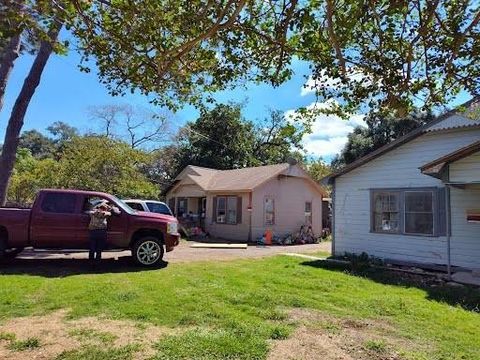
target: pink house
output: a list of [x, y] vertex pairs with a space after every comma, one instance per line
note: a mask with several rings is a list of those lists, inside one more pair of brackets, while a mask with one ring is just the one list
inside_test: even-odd
[[179, 218], [191, 218], [197, 220], [208, 233], [214, 237], [232, 240], [249, 242], [254, 241], [268, 229], [272, 230], [275, 235], [281, 236], [299, 231], [302, 225], [311, 224], [315, 235], [321, 235], [322, 227], [322, 199], [324, 191], [301, 167], [295, 164], [282, 163], [274, 165], [228, 170], [218, 170], [194, 166], [187, 166], [176, 178], [166, 195], [167, 201], [171, 208]]

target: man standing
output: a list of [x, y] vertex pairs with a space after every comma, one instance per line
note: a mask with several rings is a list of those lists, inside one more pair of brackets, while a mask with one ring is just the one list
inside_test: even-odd
[[89, 237], [90, 243], [89, 260], [101, 260], [102, 251], [105, 247], [107, 239], [107, 221], [111, 214], [111, 210], [115, 208], [110, 207], [106, 201], [104, 201], [97, 205], [89, 212], [90, 216], [89, 229]]

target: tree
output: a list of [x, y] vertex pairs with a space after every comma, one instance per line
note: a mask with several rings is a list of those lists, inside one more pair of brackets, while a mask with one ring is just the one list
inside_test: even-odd
[[480, 4], [473, 0], [448, 1], [431, 0], [408, 1], [385, 1], [329, 0], [321, 1], [311, 0], [306, 11], [299, 16], [298, 34], [291, 35], [299, 57], [313, 63], [313, 73], [308, 85], [314, 88], [318, 97], [325, 99], [337, 99], [339, 105], [336, 111], [344, 114], [361, 107], [366, 111], [383, 109], [393, 111], [400, 117], [406, 116], [418, 103], [426, 109], [446, 104], [461, 91], [467, 91], [473, 95], [480, 93]]
[[58, 163], [52, 159], [38, 159], [32, 156], [28, 149], [20, 149], [17, 155], [15, 166], [8, 195], [9, 202], [17, 206], [25, 207], [32, 204], [38, 191], [43, 188], [53, 188], [59, 185], [57, 176], [58, 170]]
[[[39, 1], [37, 5], [45, 11], [41, 13], [45, 16], [40, 20], [42, 24], [46, 24], [47, 31], [45, 37], [41, 31], [38, 35], [41, 39], [39, 49], [31, 68], [25, 80], [18, 96], [14, 104], [8, 123], [2, 150], [0, 157], [0, 167], [3, 171], [0, 174], [0, 205], [4, 204], [6, 200], [9, 179], [11, 177], [15, 162], [16, 152], [18, 148], [20, 132], [23, 126], [24, 118], [29, 104], [40, 82], [41, 75], [50, 56], [55, 48], [59, 51], [57, 44], [57, 37], [63, 25], [64, 16], [59, 15], [55, 12], [49, 12], [48, 2]], [[43, 7], [46, 3], [48, 7]]]
[[306, 165], [306, 169], [312, 179], [319, 183], [325, 177], [329, 175], [332, 171], [331, 167], [324, 161], [321, 159], [316, 159], [314, 160], [309, 161], [304, 165]]
[[142, 174], [140, 170], [150, 159], [147, 153], [132, 149], [124, 142], [117, 141], [100, 136], [87, 136], [85, 137], [77, 137], [66, 143], [59, 161], [59, 168], [57, 174], [59, 184], [63, 187], [90, 190], [102, 191], [114, 194], [120, 197], [158, 198], [159, 189]]
[[101, 122], [101, 134], [109, 138], [121, 140], [128, 142], [132, 149], [149, 147], [153, 145], [157, 147], [168, 139], [168, 120], [166, 115], [162, 115], [146, 108], [138, 107], [136, 108], [130, 105], [110, 105], [94, 106], [89, 108], [89, 114], [92, 120]]
[[[272, 110], [269, 117], [256, 124], [243, 118], [240, 104], [220, 104], [209, 110], [203, 110], [197, 120], [188, 124], [180, 130], [176, 140], [178, 144], [174, 165], [175, 166], [174, 177], [187, 165], [194, 165], [219, 169], [234, 169], [255, 166], [274, 164], [284, 162], [293, 157], [299, 160], [303, 160], [303, 156], [299, 151], [301, 147], [301, 140], [305, 129], [290, 122], [284, 117], [282, 112]], [[168, 149], [171, 154], [172, 149]]]
[[[116, 1], [100, 0], [87, 1], [69, 0], [54, 2], [43, 0], [25, 1], [23, 12], [30, 15], [32, 29], [44, 29], [46, 36], [40, 36], [40, 47], [35, 60], [15, 104], [8, 124], [0, 162], [0, 205], [4, 204], [9, 180], [13, 170], [18, 141], [27, 107], [39, 83], [43, 69], [54, 48], [61, 50], [57, 38], [64, 23], [78, 39], [78, 45], [83, 61], [95, 56], [100, 78], [113, 95], [123, 94], [127, 90], [156, 95], [155, 102], [173, 108], [184, 103], [200, 104], [207, 94], [232, 86], [240, 79], [270, 82], [276, 86], [292, 74], [287, 68], [291, 57], [286, 49], [287, 35], [292, 29], [292, 20], [295, 16], [297, 1], [266, 2], [262, 1], [210, 1], [206, 3], [199, 0], [168, 1], [146, 0], [134, 2], [123, 0]], [[85, 71], [91, 70], [84, 64], [80, 68]], [[18, 13], [8, 12], [15, 19]]]
[[429, 112], [423, 113], [417, 111], [406, 117], [399, 119], [392, 115], [371, 114], [364, 119], [368, 127], [356, 127], [353, 132], [349, 134], [347, 142], [340, 155], [335, 158], [332, 163], [333, 168], [338, 168], [347, 165], [356, 160], [408, 133], [421, 126], [426, 124], [434, 119], [433, 115]]
[[[38, 159], [49, 158], [53, 157], [56, 150], [55, 142], [51, 139], [36, 130], [30, 130], [22, 133], [19, 140], [19, 149], [28, 149], [33, 157]], [[18, 157], [18, 151], [17, 154]]]
[[286, 162], [288, 158], [302, 158], [294, 152], [302, 149], [302, 139], [307, 129], [300, 124], [286, 119], [283, 111], [275, 110], [271, 110], [269, 116], [261, 122], [255, 125], [254, 133], [255, 143], [253, 147], [253, 161], [261, 165], [273, 164], [277, 163]]
[[194, 165], [214, 168], [217, 169], [227, 169], [242, 168], [250, 165], [253, 161], [252, 157], [254, 142], [254, 127], [252, 123], [246, 121], [242, 118], [240, 105], [223, 105], [217, 105], [213, 110], [204, 110], [196, 121], [188, 124], [181, 129], [178, 139], [179, 145], [179, 171], [184, 167], [188, 165]]
[[76, 138], [79, 134], [78, 129], [65, 123], [61, 121], [57, 121], [52, 124], [48, 126], [46, 130], [53, 135], [54, 139], [53, 140], [56, 145], [59, 146], [63, 144]]

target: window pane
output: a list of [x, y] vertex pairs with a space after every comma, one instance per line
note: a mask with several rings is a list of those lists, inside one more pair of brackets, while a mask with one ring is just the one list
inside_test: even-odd
[[225, 223], [226, 221], [226, 198], [224, 197], [217, 197], [217, 218], [216, 222], [219, 223]]
[[41, 205], [41, 209], [46, 212], [57, 213], [74, 213], [75, 209], [76, 194], [58, 193], [49, 193], [51, 194], [46, 194], [43, 200]]
[[305, 212], [309, 212], [307, 213], [311, 212], [311, 207], [312, 209], [311, 202], [306, 202], [305, 205]]
[[144, 210], [141, 204], [137, 203], [127, 202], [127, 205], [133, 209], [139, 211], [144, 211]]
[[412, 234], [433, 234], [433, 213], [405, 213], [405, 232]]
[[399, 192], [382, 192], [374, 193], [373, 215], [373, 231], [384, 232], [391, 232], [395, 233], [399, 232]]
[[265, 225], [274, 225], [275, 221], [274, 206], [274, 199], [270, 198], [266, 198], [265, 201], [264, 209], [265, 215]]
[[227, 200], [227, 223], [231, 224], [235, 224], [237, 219], [237, 197], [228, 197]]
[[169, 208], [165, 205], [160, 203], [147, 202], [146, 204], [150, 211], [155, 213], [167, 215], [171, 215]]
[[399, 215], [398, 213], [390, 212], [385, 212], [383, 213], [376, 213], [375, 216], [375, 223], [374, 227], [376, 231], [398, 232], [399, 228]]
[[405, 208], [406, 212], [432, 212], [433, 195], [431, 191], [426, 192], [405, 192]]

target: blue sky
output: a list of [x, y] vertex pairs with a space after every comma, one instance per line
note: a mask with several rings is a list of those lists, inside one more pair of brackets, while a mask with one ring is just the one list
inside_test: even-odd
[[[123, 97], [111, 97], [103, 85], [99, 83], [95, 71], [88, 74], [78, 71], [79, 55], [74, 50], [66, 56], [52, 55], [43, 74], [41, 82], [31, 102], [25, 120], [24, 130], [35, 129], [43, 132], [47, 126], [56, 121], [62, 121], [76, 127], [81, 131], [95, 130], [95, 126], [88, 117], [87, 108], [94, 105], [119, 104], [127, 104], [151, 107], [146, 97], [139, 95], [127, 95]], [[266, 85], [250, 85], [246, 88], [241, 88], [217, 94], [216, 99], [221, 102], [236, 101], [245, 103], [244, 116], [250, 120], [263, 119], [267, 114], [269, 108], [281, 110], [290, 113], [299, 107], [309, 105], [315, 102], [314, 94], [303, 87], [309, 73], [308, 64], [297, 61], [292, 64], [295, 74], [291, 80], [277, 88]], [[354, 115], [348, 122], [333, 116], [322, 115], [317, 118], [313, 126], [313, 133], [304, 137], [304, 145], [308, 154], [330, 160], [344, 145], [347, 135], [357, 125], [362, 124], [362, 115]], [[7, 88], [4, 107], [0, 113], [0, 137], [3, 139], [7, 121], [13, 104], [33, 60], [33, 56], [23, 55], [17, 60]], [[195, 119], [198, 113], [193, 107], [186, 107], [172, 116], [171, 122], [174, 129], [189, 121]], [[468, 100], [468, 96], [462, 95], [453, 104], [457, 104]]]

